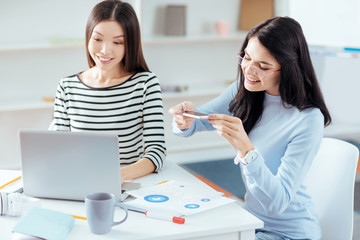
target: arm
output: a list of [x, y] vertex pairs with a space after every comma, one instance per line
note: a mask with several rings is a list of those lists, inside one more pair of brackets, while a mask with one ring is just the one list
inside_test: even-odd
[[70, 131], [70, 119], [68, 118], [66, 102], [66, 96], [63, 84], [63, 80], [61, 80], [57, 87], [56, 98], [55, 96], [54, 107], [54, 125], [53, 130], [62, 131]]
[[[282, 126], [282, 130], [279, 128], [274, 130], [273, 127], [261, 129], [256, 133], [258, 138], [266, 139], [260, 142], [267, 146], [257, 146], [263, 150], [253, 162], [247, 165], [241, 164], [244, 183], [247, 187], [246, 201], [247, 205], [251, 205], [253, 209], [259, 209], [259, 205], [268, 215], [275, 215], [280, 213], [287, 208], [295, 196], [300, 187], [305, 176], [306, 175], [317, 152], [323, 135], [323, 115], [318, 111], [313, 111], [312, 113], [303, 118], [299, 118], [297, 123], [292, 122], [288, 124], [290, 126]], [[242, 127], [240, 119], [224, 115], [212, 115], [209, 119], [217, 130], [219, 134], [225, 138], [237, 151], [239, 156], [242, 157], [250, 150], [255, 148]], [[286, 132], [283, 136], [278, 130]], [[290, 124], [294, 123], [294, 127]], [[264, 156], [267, 160], [266, 164]]]
[[147, 158], [143, 158], [138, 161], [134, 163], [127, 166], [123, 167], [120, 169], [121, 175], [121, 180], [122, 184], [125, 180], [130, 180], [144, 176], [154, 172], [156, 168], [153, 162]]
[[261, 154], [253, 163], [246, 166], [241, 165], [243, 175], [248, 187], [248, 190], [251, 194], [251, 200], [247, 202], [249, 205], [254, 204], [261, 207], [270, 215], [276, 215], [282, 213], [290, 204], [295, 197], [296, 199], [296, 194], [300, 189], [304, 179], [318, 151], [323, 135], [323, 116], [320, 114], [314, 117], [309, 117], [303, 120], [294, 131], [292, 139], [287, 143], [285, 151], [280, 160], [278, 161], [280, 165], [277, 170], [276, 174], [269, 169], [265, 163], [264, 157]]
[[163, 165], [166, 156], [166, 152], [164, 132], [163, 107], [160, 86], [157, 77], [151, 73], [145, 83], [143, 97], [144, 95], [143, 106], [143, 132], [144, 154], [142, 159], [128, 166], [121, 168], [121, 174], [122, 180], [129, 180], [144, 176], [160, 169]]

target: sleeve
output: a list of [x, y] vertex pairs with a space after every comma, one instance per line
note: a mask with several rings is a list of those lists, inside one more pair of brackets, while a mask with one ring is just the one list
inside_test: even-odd
[[265, 165], [263, 156], [260, 154], [257, 159], [250, 164], [246, 165], [241, 165], [243, 177], [248, 190], [254, 198], [248, 204], [259, 204], [266, 211], [268, 215], [277, 215], [284, 211], [289, 205], [299, 189], [318, 151], [323, 135], [323, 115], [318, 111], [314, 111], [311, 115], [304, 119], [295, 131], [291, 140], [288, 144], [285, 153], [281, 159], [281, 162], [276, 175], [270, 172], [269, 168]]
[[54, 103], [54, 125], [53, 130], [60, 131], [71, 131], [70, 128], [70, 120], [67, 113], [68, 107], [66, 101], [66, 95], [65, 90], [63, 84], [63, 80], [61, 80], [57, 87], [57, 90]]
[[[229, 108], [230, 103], [237, 93], [239, 81], [236, 81], [230, 85], [222, 94], [205, 104], [196, 109], [197, 111], [209, 114], [213, 113], [230, 115]], [[186, 137], [192, 136], [195, 132], [202, 131], [210, 131], [215, 130], [209, 122], [205, 120], [195, 119], [191, 127], [184, 130], [178, 129], [173, 119], [172, 126], [172, 130], [174, 134], [179, 136]]]
[[143, 118], [144, 127], [143, 128], [144, 143], [145, 153], [143, 157], [151, 160], [155, 166], [157, 171], [161, 168], [166, 157], [166, 152], [164, 130], [164, 125], [163, 106], [160, 85], [158, 79], [154, 74], [150, 74], [150, 78], [145, 83], [144, 95]]

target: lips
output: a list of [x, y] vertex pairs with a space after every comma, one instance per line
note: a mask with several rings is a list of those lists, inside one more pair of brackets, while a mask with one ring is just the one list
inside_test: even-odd
[[97, 56], [97, 57], [100, 61], [101, 63], [106, 64], [110, 63], [113, 58], [110, 58]]
[[251, 84], [255, 84], [260, 82], [262, 81], [254, 79], [247, 77], [246, 78], [247, 82], [249, 82]]

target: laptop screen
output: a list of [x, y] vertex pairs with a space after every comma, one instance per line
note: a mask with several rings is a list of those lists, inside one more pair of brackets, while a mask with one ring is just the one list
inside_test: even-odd
[[23, 129], [19, 131], [20, 142], [21, 164], [23, 177], [24, 191], [29, 196], [49, 198], [76, 200], [84, 201], [86, 195], [96, 192], [105, 192], [112, 193], [116, 196], [117, 200], [121, 200], [121, 188], [120, 167], [118, 141], [116, 134], [110, 134], [87, 132], [66, 132], [42, 130], [25, 130]]

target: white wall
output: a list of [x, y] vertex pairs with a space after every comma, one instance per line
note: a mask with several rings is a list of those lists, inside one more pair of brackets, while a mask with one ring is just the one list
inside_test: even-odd
[[308, 40], [311, 44], [320, 44], [344, 46], [351, 46], [360, 47], [360, 1], [358, 0], [310, 0], [289, 0], [289, 15], [295, 18], [301, 23]]
[[[48, 48], [49, 42], [62, 40], [80, 42], [84, 39], [86, 21], [91, 9], [98, 1], [70, 1], [16, 0], [18, 1], [0, 1], [0, 27], [1, 31], [0, 46], [0, 107], [1, 111], [0, 116], [0, 162], [8, 166], [12, 164], [18, 165], [19, 161], [16, 135], [19, 128], [46, 128], [51, 119], [51, 108], [47, 107], [34, 110], [24, 108], [20, 111], [4, 110], [18, 101], [24, 102], [54, 96], [57, 83], [62, 77], [76, 73], [87, 68], [87, 63], [84, 46]], [[190, 139], [176, 137], [171, 132], [171, 117], [167, 112], [168, 108], [184, 100], [190, 100], [199, 105], [216, 96], [225, 86], [225, 82], [235, 80], [237, 63], [235, 56], [241, 47], [241, 40], [235, 38], [231, 40], [209, 41], [179, 41], [175, 43], [144, 43], [144, 53], [151, 70], [157, 74], [162, 85], [188, 85], [190, 92], [200, 91], [206, 87], [207, 94], [187, 94], [174, 97], [167, 97], [164, 101], [166, 137], [169, 150], [180, 155], [172, 155], [182, 161], [192, 161], [196, 159], [219, 158], [220, 148], [228, 144], [214, 133], [202, 133]], [[314, 57], [316, 70], [319, 75], [326, 99], [335, 121], [335, 130], [330, 134], [344, 132], [340, 125], [349, 127], [348, 132], [357, 135], [354, 126], [360, 126], [360, 114], [357, 107], [359, 101], [357, 91], [360, 87], [359, 74], [357, 73], [360, 59], [350, 59], [328, 56], [324, 57]], [[163, 28], [164, 8], [166, 3], [188, 5], [187, 34], [195, 36], [205, 34], [212, 38], [215, 33], [213, 25], [218, 19], [227, 19], [231, 21], [231, 28], [234, 32], [237, 27], [237, 19], [241, 1], [235, 0], [143, 0], [140, 9], [142, 13], [142, 28], [144, 40], [160, 34]], [[302, 1], [276, 0], [276, 15], [286, 15], [288, 7], [302, 9]], [[303, 13], [308, 17], [310, 12], [324, 12], [325, 0], [321, 0], [323, 5], [318, 5], [309, 0], [303, 2], [312, 5]], [[182, 154], [182, 149], [197, 149], [203, 149], [196, 154]], [[315, 34], [318, 28], [332, 30], [327, 26], [318, 26], [311, 21]], [[344, 18], [340, 26], [349, 26], [353, 23]], [[226, 148], [225, 153], [232, 157], [233, 152]], [[308, 29], [309, 22], [304, 22], [304, 29]], [[335, 20], [329, 16], [325, 16], [331, 22]], [[321, 24], [327, 21], [317, 18]], [[298, 16], [302, 22], [302, 17]]]

